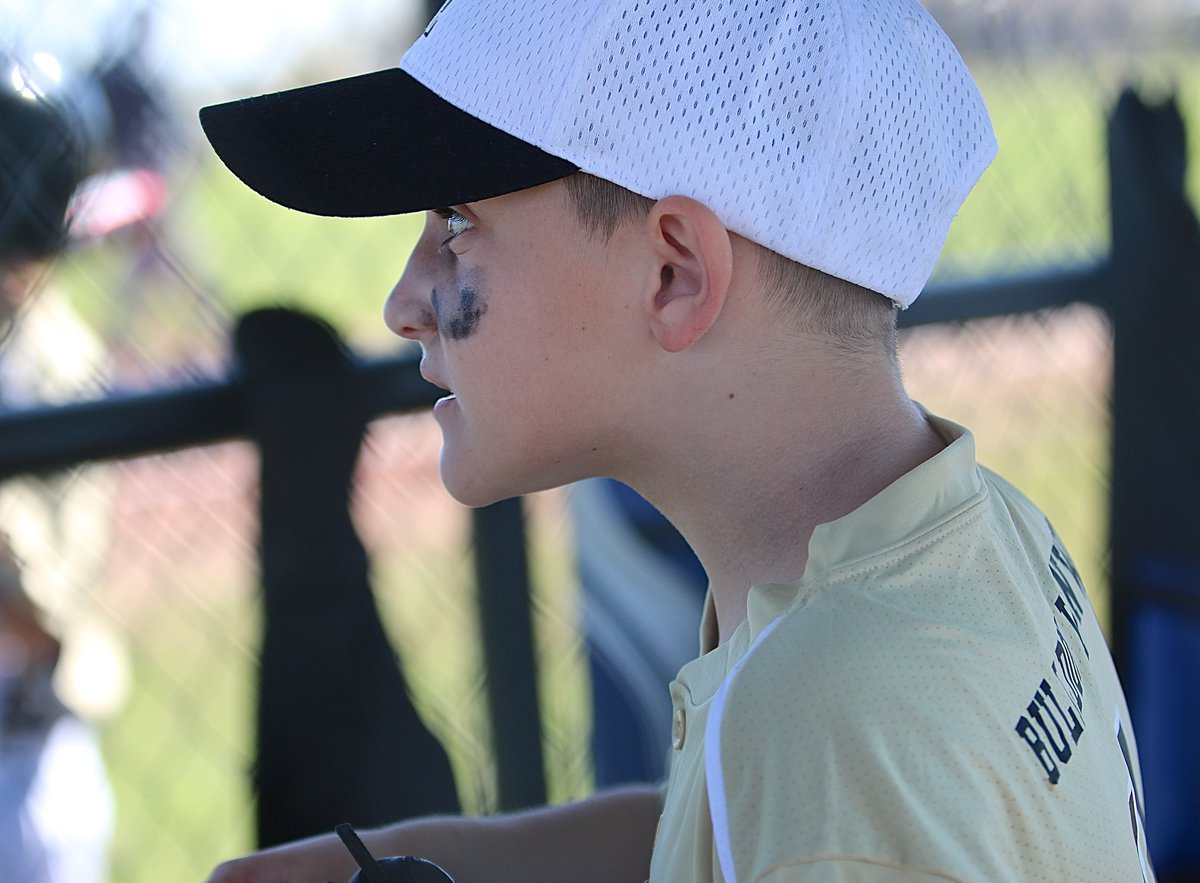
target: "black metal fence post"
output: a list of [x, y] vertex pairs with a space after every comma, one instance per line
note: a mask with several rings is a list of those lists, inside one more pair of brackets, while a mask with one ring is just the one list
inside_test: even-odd
[[1151, 852], [1161, 880], [1200, 880], [1200, 832], [1195, 811], [1200, 794], [1200, 757], [1194, 747], [1200, 728], [1200, 478], [1200, 385], [1195, 379], [1200, 359], [1200, 229], [1184, 194], [1185, 138], [1183, 122], [1174, 102], [1151, 108], [1126, 92], [1111, 119], [1109, 131], [1112, 216], [1112, 285], [1107, 306], [1114, 325], [1115, 347], [1111, 505], [1112, 640], [1115, 660], [1124, 680], [1139, 741]]
[[525, 525], [521, 499], [514, 498], [472, 511], [477, 591], [482, 625], [488, 699], [498, 771], [499, 809], [509, 810], [543, 804], [546, 797], [531, 613]]
[[281, 310], [265, 310], [246, 316], [237, 327], [236, 342], [244, 379], [242, 388], [247, 431], [260, 448], [260, 511], [264, 641], [260, 652], [255, 779], [259, 846], [267, 846], [329, 831], [342, 821], [370, 827], [414, 816], [458, 810], [455, 783], [445, 751], [423, 724], [412, 705], [399, 664], [378, 615], [370, 582], [368, 558], [350, 517], [349, 499], [354, 467], [370, 411], [351, 360], [331, 330], [305, 315]]

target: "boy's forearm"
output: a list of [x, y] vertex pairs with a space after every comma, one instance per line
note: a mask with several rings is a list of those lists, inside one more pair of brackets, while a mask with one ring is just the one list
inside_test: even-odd
[[573, 803], [501, 816], [480, 818], [440, 817], [402, 824], [363, 833], [363, 839], [377, 857], [399, 854], [419, 855], [440, 864], [458, 883], [506, 883], [510, 881], [559, 883], [563, 880], [643, 883], [647, 878], [655, 831], [661, 809], [659, 789], [647, 786], [633, 786], [605, 792]]
[[[574, 803], [507, 815], [476, 818], [448, 816], [416, 820], [358, 833], [376, 858], [410, 854], [429, 859], [442, 866], [459, 883], [528, 883], [572, 881], [614, 883], [642, 883], [647, 877], [660, 806], [660, 791], [650, 786], [633, 786], [604, 792]], [[322, 883], [348, 880], [357, 867], [337, 836], [331, 834], [279, 847], [221, 865], [210, 878], [210, 883]]]

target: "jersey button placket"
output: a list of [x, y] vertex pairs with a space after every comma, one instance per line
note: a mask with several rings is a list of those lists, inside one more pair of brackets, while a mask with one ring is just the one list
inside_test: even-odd
[[677, 707], [674, 712], [672, 727], [672, 745], [675, 750], [681, 750], [685, 742], [687, 725], [685, 710], [681, 707]]

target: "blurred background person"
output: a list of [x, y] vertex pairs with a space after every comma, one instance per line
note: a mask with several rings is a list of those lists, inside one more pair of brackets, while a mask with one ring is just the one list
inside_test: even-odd
[[[105, 342], [80, 315], [49, 269], [54, 261], [78, 238], [96, 238], [144, 213], [145, 196], [130, 189], [128, 180], [103, 173], [116, 151], [113, 105], [99, 77], [72, 75], [53, 57], [41, 52], [30, 59], [0, 55], [0, 235], [0, 412], [101, 397], [112, 385], [112, 360]], [[82, 467], [58, 474], [13, 478], [0, 485], [0, 526], [22, 564], [24, 585], [54, 634], [68, 639], [55, 676], [59, 694], [75, 711], [93, 719], [109, 715], [121, 704], [127, 667], [123, 647], [96, 609], [91, 593], [105, 567], [111, 527], [112, 486], [102, 473]]]
[[[5, 883], [79, 883], [107, 880], [106, 854], [113, 827], [114, 806], [96, 733], [84, 715], [110, 709], [119, 690], [120, 651], [116, 643], [97, 622], [88, 593], [103, 567], [109, 519], [109, 495], [102, 484], [78, 481], [75, 473], [10, 480], [0, 487], [0, 779], [0, 882]], [[40, 68], [6, 60], [0, 100], [0, 409], [17, 409], [101, 394], [107, 379], [105, 348], [59, 292], [45, 284], [50, 261], [65, 248], [70, 203], [90, 167], [89, 135], [77, 108], [51, 94], [53, 59], [42, 58]]]
[[0, 858], [0, 880], [4, 883], [98, 883], [107, 879], [107, 854], [114, 823], [113, 799], [96, 733], [88, 724], [69, 711], [53, 689], [53, 677], [62, 645], [43, 625], [40, 614], [24, 590], [19, 566], [5, 538], [0, 537]]

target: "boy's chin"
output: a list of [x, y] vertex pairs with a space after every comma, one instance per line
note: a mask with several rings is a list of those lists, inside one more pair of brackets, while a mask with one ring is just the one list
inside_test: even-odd
[[520, 495], [526, 491], [518, 489], [512, 489], [509, 483], [503, 483], [492, 480], [490, 476], [482, 476], [476, 471], [463, 469], [460, 464], [449, 463], [443, 449], [440, 471], [442, 482], [450, 496], [460, 504], [469, 508], [481, 508], [503, 500]]
[[460, 504], [469, 508], [481, 508], [508, 499], [535, 493], [564, 485], [567, 481], [546, 477], [542, 480], [534, 480], [527, 476], [521, 477], [511, 470], [494, 469], [490, 473], [480, 469], [463, 468], [463, 464], [447, 457], [444, 448], [439, 466], [442, 483], [451, 497]]
[[513, 494], [500, 496], [492, 495], [483, 495], [474, 493], [458, 492], [447, 486], [447, 489], [454, 500], [465, 507], [473, 509], [483, 508], [513, 496], [518, 496]]

